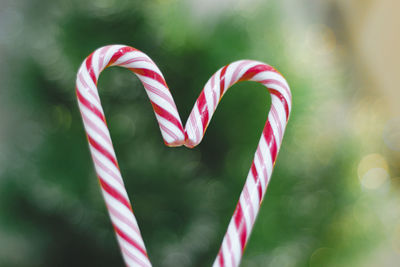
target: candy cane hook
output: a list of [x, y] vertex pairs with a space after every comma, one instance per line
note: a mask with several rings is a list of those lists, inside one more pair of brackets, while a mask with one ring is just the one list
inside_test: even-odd
[[143, 84], [154, 110], [165, 144], [169, 146], [181, 146], [194, 147], [201, 142], [212, 116], [220, 100], [229, 87], [240, 81], [255, 81], [262, 84], [268, 88], [271, 95], [272, 102], [270, 111], [256, 151], [255, 156], [234, 214], [230, 222], [219, 252], [213, 266], [238, 266], [239, 264], [268, 184], [291, 109], [291, 94], [288, 84], [281, 74], [265, 63], [248, 60], [241, 60], [225, 66], [215, 73], [207, 83], [196, 102], [184, 130], [176, 106], [163, 76], [158, 68], [148, 56], [134, 48], [121, 45], [113, 45], [99, 48], [85, 60], [78, 71], [76, 86], [78, 102], [89, 144], [90, 150], [105, 201], [126, 266], [151, 266], [140, 231], [129, 200], [118, 165], [98, 93], [97, 88], [97, 81], [101, 71], [110, 66], [119, 66], [127, 68], [134, 72]]

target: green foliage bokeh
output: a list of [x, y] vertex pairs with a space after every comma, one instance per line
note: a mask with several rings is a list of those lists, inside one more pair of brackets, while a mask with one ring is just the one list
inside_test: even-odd
[[[311, 122], [325, 120], [324, 113], [316, 112], [322, 102], [344, 92], [339, 91], [327, 93], [315, 86], [326, 77], [315, 77], [305, 66], [299, 68], [302, 55], [293, 51], [285, 30], [285, 21], [277, 4], [262, 4], [259, 8], [245, 12], [231, 10], [208, 16], [192, 14], [189, 1], [60, 1], [34, 0], [10, 4], [10, 10], [19, 16], [15, 30], [19, 32], [1, 46], [6, 53], [8, 79], [3, 84], [7, 89], [5, 105], [9, 111], [10, 128], [5, 133], [7, 141], [2, 147], [4, 168], [1, 172], [0, 192], [1, 266], [119, 266], [123, 264], [93, 169], [74, 92], [75, 74], [84, 58], [97, 48], [109, 44], [126, 44], [145, 52], [155, 61], [163, 73], [174, 97], [183, 121], [187, 118], [197, 96], [208, 78], [220, 67], [235, 60], [248, 58], [266, 62], [277, 68], [287, 79], [293, 91], [293, 110], [270, 184], [243, 259], [243, 266], [309, 266], [310, 260], [319, 262], [316, 266], [336, 266], [355, 261], [360, 254], [368, 250], [375, 236], [366, 234], [370, 229], [346, 229], [346, 214], [357, 190], [345, 177], [355, 174], [350, 163], [357, 155], [357, 144], [347, 132], [340, 132], [321, 145], [314, 143], [316, 136], [323, 134]], [[216, 254], [247, 174], [269, 107], [269, 95], [263, 86], [251, 82], [235, 85], [222, 100], [202, 143], [193, 150], [165, 147], [149, 102], [138, 79], [125, 69], [110, 68], [100, 76], [99, 91], [126, 186], [150, 257], [155, 266], [210, 266]], [[317, 251], [320, 258], [310, 257]]]

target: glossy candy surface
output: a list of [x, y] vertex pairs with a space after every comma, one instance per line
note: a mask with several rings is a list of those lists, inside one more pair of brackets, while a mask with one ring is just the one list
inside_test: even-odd
[[234, 84], [240, 81], [254, 81], [262, 84], [267, 87], [271, 96], [271, 107], [250, 170], [216, 259], [213, 266], [238, 266], [252, 229], [268, 184], [281, 143], [292, 105], [291, 100], [291, 94], [288, 84], [281, 74], [267, 64], [251, 60], [240, 60], [227, 65], [216, 72], [208, 81], [195, 103], [184, 129], [172, 96], [161, 72], [152, 60], [142, 52], [132, 47], [121, 45], [110, 45], [98, 49], [86, 58], [78, 71], [76, 85], [76, 93], [92, 157], [103, 195], [126, 266], [151, 266], [140, 231], [127, 194], [119, 168], [97, 89], [97, 82], [101, 71], [110, 66], [118, 66], [128, 68], [137, 75], [144, 87], [154, 110], [165, 144], [169, 146], [181, 146], [194, 147], [200, 143], [202, 139], [219, 102], [226, 91]]

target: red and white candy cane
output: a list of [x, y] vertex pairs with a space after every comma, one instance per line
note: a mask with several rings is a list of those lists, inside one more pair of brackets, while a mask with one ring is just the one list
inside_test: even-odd
[[291, 108], [291, 93], [288, 84], [281, 74], [265, 63], [248, 60], [240, 60], [232, 63], [220, 69], [210, 78], [197, 100], [186, 124], [185, 129], [187, 135], [186, 146], [193, 147], [200, 143], [215, 110], [224, 93], [234, 84], [240, 81], [254, 81], [262, 84], [268, 88], [271, 96], [271, 108], [258, 145], [252, 164], [233, 216], [230, 222], [218, 254], [213, 266], [238, 266], [255, 221], [260, 206], [265, 193], [282, 140], [284, 131], [288, 120]]
[[100, 48], [90, 55], [82, 64], [78, 73], [76, 87], [77, 97], [97, 175], [99, 179], [104, 199], [109, 212], [124, 259], [127, 266], [151, 266], [145, 248], [119, 169], [109, 132], [107, 128], [96, 85], [100, 72], [108, 66], [120, 66], [125, 67], [133, 71], [143, 83], [152, 105], [165, 143], [169, 146], [181, 146], [194, 147], [200, 143], [211, 118], [220, 100], [229, 87], [240, 81], [256, 81], [268, 87], [272, 98], [272, 105], [248, 176], [235, 211], [224, 238], [214, 266], [238, 266], [245, 246], [249, 237], [270, 177], [282, 139], [291, 108], [291, 95], [289, 87], [284, 78], [273, 68], [263, 63], [249, 60], [238, 61], [224, 67], [215, 73], [207, 83], [196, 102], [184, 130], [175, 104], [164, 79], [160, 71], [151, 59], [143, 53], [131, 47], [119, 45], [113, 45]]
[[142, 82], [149, 97], [159, 124], [164, 141], [168, 145], [182, 145], [185, 140], [184, 130], [175, 104], [163, 77], [159, 69], [149, 57], [136, 49], [120, 45], [113, 45], [100, 48], [86, 58], [78, 71], [76, 85], [76, 90], [79, 106], [87, 136], [90, 150], [103, 195], [119, 244], [124, 259], [127, 266], [151, 266], [139, 229], [137, 222], [132, 210], [128, 195], [125, 188], [111, 140], [104, 113], [100, 101], [97, 88], [97, 82], [100, 72], [109, 66], [119, 66], [127, 68], [134, 72]]

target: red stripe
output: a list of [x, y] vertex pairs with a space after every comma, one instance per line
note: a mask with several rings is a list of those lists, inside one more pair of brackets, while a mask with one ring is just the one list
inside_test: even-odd
[[215, 111], [216, 105], [217, 107], [218, 97], [216, 96], [216, 92], [214, 88], [215, 88], [215, 84], [216, 74], [215, 74], [210, 78], [211, 84], [211, 89], [213, 96], [213, 106]]
[[114, 178], [114, 180], [118, 182], [121, 186], [124, 186], [122, 179], [123, 178], [121, 178], [107, 167], [98, 159], [96, 155], [93, 154], [92, 157], [95, 164], [96, 165], [109, 175]]
[[285, 97], [278, 91], [274, 89], [270, 89], [269, 87], [269, 92], [274, 95], [277, 96], [282, 103], [284, 107], [286, 114], [285, 113], [286, 117], [286, 121], [288, 120], [289, 116], [289, 107]]
[[247, 183], [246, 183], [243, 190], [243, 195], [245, 199], [246, 203], [247, 206], [250, 207], [249, 210], [250, 214], [251, 224], [255, 223], [254, 222], [254, 214], [253, 207], [251, 201], [249, 192], [248, 188]]
[[245, 60], [239, 64], [236, 68], [233, 74], [232, 75], [232, 79], [230, 83], [231, 84], [236, 83], [238, 79], [238, 77], [237, 77], [240, 72], [243, 68], [243, 66], [247, 65], [247, 64], [251, 63], [250, 61], [246, 60]]
[[259, 203], [261, 203], [262, 197], [262, 188], [259, 177], [258, 178], [258, 173], [255, 166], [254, 161], [253, 162], [251, 166], [251, 171], [253, 175], [257, 188], [259, 197]]
[[104, 58], [107, 52], [111, 47], [110, 45], [103, 47], [99, 52], [98, 68], [100, 71], [103, 67], [104, 62]]
[[203, 127], [203, 134], [204, 134], [208, 125], [209, 120], [209, 116], [207, 104], [205, 94], [203, 89], [197, 101], [197, 104], [201, 119]]
[[243, 213], [242, 207], [240, 202], [239, 201], [234, 215], [234, 218], [237, 230], [238, 230], [241, 247], [242, 251], [243, 251], [245, 246], [247, 234], [246, 228], [246, 224]]
[[[171, 137], [175, 140], [179, 139], [178, 138], [178, 136], [166, 126], [161, 124], [162, 123], [159, 123], [159, 127]], [[166, 143], [167, 145], [169, 144], [167, 143]]]
[[249, 69], [240, 77], [239, 81], [243, 81], [250, 80], [257, 74], [264, 71], [271, 71], [277, 73], [277, 71], [272, 67], [268, 65], [264, 64], [259, 64]]
[[132, 211], [132, 209], [129, 200], [125, 197], [119, 192], [114, 188], [107, 183], [102, 177], [98, 175], [98, 178], [102, 188], [105, 191], [110, 195], [127, 207], [128, 209]]
[[277, 146], [276, 142], [271, 125], [270, 124], [269, 120], [267, 120], [267, 122], [263, 131], [263, 133], [266, 143], [267, 143], [271, 154], [272, 162], [274, 164], [276, 159], [277, 153]]
[[276, 123], [277, 127], [278, 135], [281, 141], [283, 135], [282, 130], [282, 126], [281, 121], [280, 119], [277, 111], [275, 105], [272, 105], [270, 111], [270, 112], [272, 115], [271, 122], [273, 118], [274, 119]]
[[138, 51], [138, 50], [132, 47], [125, 46], [121, 48], [116, 52], [115, 52], [107, 65], [107, 67], [111, 65], [116, 62], [119, 58], [125, 54], [125, 53], [134, 51]]
[[120, 66], [122, 66], [130, 64], [135, 62], [139, 62], [142, 61], [154, 64], [149, 58], [142, 56], [143, 57], [138, 57], [132, 58], [120, 63]]
[[246, 224], [244, 220], [240, 229], [239, 228], [239, 232], [241, 244], [242, 253], [243, 252], [246, 244], [247, 235]]
[[119, 210], [115, 208], [107, 202], [106, 201], [106, 205], [112, 215], [112, 216], [116, 217], [121, 221], [129, 226], [134, 231], [140, 236], [140, 231], [136, 225], [134, 224], [130, 218], [126, 217], [126, 214], [122, 214]]
[[124, 254], [137, 264], [139, 264], [139, 266], [144, 267], [148, 267], [149, 265], [141, 260], [137, 257], [134, 255], [124, 247], [122, 246], [120, 246], [121, 249], [123, 253]]
[[224, 258], [222, 250], [222, 247], [219, 252], [219, 262], [221, 267], [225, 266], [224, 265]]
[[90, 88], [84, 79], [82, 73], [79, 73], [78, 77], [83, 86], [88, 92], [90, 94], [96, 99], [99, 104], [100, 102], [100, 100], [97, 94], [94, 93]]
[[268, 85], [274, 84], [280, 86], [286, 93], [289, 97], [289, 101], [291, 101], [292, 97], [291, 93], [287, 86], [282, 82], [278, 80], [274, 79], [266, 79], [259, 82], [263, 84], [268, 87], [270, 86]]
[[256, 153], [259, 160], [259, 164], [262, 166], [260, 166], [262, 173], [263, 171], [263, 175], [265, 179], [265, 184], [269, 183], [268, 182], [268, 174], [267, 169], [265, 165], [260, 147], [259, 145], [256, 152]]
[[77, 87], [76, 90], [77, 97], [80, 103], [86, 107], [86, 108], [90, 110], [98, 117], [104, 122], [106, 123], [105, 117], [104, 116], [102, 112], [95, 106], [91, 103], [84, 97], [82, 95], [78, 89]]
[[115, 231], [118, 235], [126, 241], [133, 246], [138, 250], [144, 255], [147, 257], [148, 257], [147, 253], [144, 248], [143, 248], [132, 239], [125, 233], [121, 230], [114, 224], [113, 224]]
[[87, 137], [90, 144], [92, 146], [97, 150], [104, 156], [107, 157], [119, 170], [119, 167], [116, 158], [101, 145], [89, 135], [87, 133]]
[[108, 144], [112, 145], [110, 137], [105, 133], [107, 132], [103, 132], [103, 130], [98, 127], [97, 124], [94, 123], [93, 120], [89, 119], [86, 115], [86, 114], [82, 112], [82, 117], [85, 124], [86, 125], [91, 128], [92, 128], [93, 131], [104, 139]]
[[241, 223], [242, 218], [243, 220], [243, 213], [242, 211], [240, 202], [238, 202], [234, 215], [235, 224], [238, 229]]
[[162, 84], [166, 87], [168, 88], [168, 87], [163, 77], [158, 73], [152, 70], [144, 68], [129, 68], [130, 70], [139, 75], [141, 75], [155, 80]]
[[166, 110], [160, 106], [155, 103], [151, 101], [150, 101], [153, 107], [155, 113], [160, 116], [164, 118], [169, 121], [175, 125], [183, 132], [184, 132], [183, 127], [180, 121], [170, 113]]
[[[231, 259], [232, 265], [230, 266], [237, 266], [235, 262], [235, 257], [233, 252], [232, 251], [232, 245], [229, 233], [226, 234], [226, 239], [228, 247], [228, 251], [231, 257]], [[240, 259], [239, 260], [240, 262]]]
[[195, 141], [197, 141], [201, 140], [202, 137], [201, 136], [199, 129], [199, 127], [197, 127], [197, 124], [195, 115], [189, 117], [190, 121], [191, 128], [194, 129], [195, 134], [196, 138], [195, 136]]
[[97, 82], [93, 68], [92, 63], [92, 59], [93, 53], [89, 55], [86, 60], [86, 67], [89, 74], [89, 75], [94, 83], [95, 84], [97, 84]]
[[225, 87], [225, 74], [227, 69], [229, 65], [226, 65], [222, 70], [220, 74], [220, 99], [222, 98]]
[[170, 105], [176, 109], [176, 107], [171, 95], [169, 95], [162, 90], [159, 89], [151, 85], [150, 84], [143, 81], [142, 82], [143, 85], [147, 91], [155, 94], [159, 96], [169, 103]]

